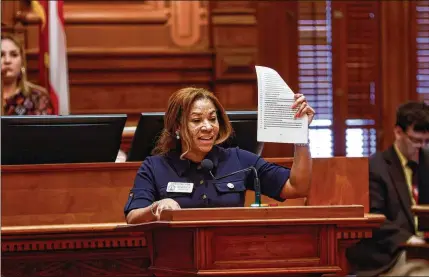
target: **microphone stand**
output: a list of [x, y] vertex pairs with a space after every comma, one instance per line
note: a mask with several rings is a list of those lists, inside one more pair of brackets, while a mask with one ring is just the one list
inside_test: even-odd
[[207, 169], [214, 180], [220, 180], [238, 173], [247, 171], [252, 170], [254, 173], [254, 184], [255, 198], [255, 202], [250, 206], [253, 207], [260, 207], [262, 206], [261, 193], [260, 182], [258, 177], [257, 170], [253, 166], [248, 168], [236, 171], [221, 177], [215, 178], [211, 171], [211, 167], [209, 166], [208, 165]]
[[255, 197], [255, 201], [252, 205], [251, 203], [251, 207], [260, 207], [262, 206], [261, 193], [260, 184], [259, 179], [256, 172], [255, 171], [254, 182]]

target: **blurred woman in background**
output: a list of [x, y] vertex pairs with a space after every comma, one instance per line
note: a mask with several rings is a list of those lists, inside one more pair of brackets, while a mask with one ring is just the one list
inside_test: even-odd
[[8, 35], [2, 35], [1, 42], [1, 91], [3, 108], [2, 111], [2, 115], [49, 115], [53, 113], [52, 104], [48, 92], [43, 88], [28, 81], [26, 73], [26, 62], [23, 44], [19, 42], [19, 40], [12, 36]]

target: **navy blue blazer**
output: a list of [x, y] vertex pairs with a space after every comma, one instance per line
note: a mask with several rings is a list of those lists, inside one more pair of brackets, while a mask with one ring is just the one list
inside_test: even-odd
[[[249, 189], [253, 190], [254, 172], [248, 171], [219, 180], [214, 180], [210, 173], [197, 164], [185, 159], [180, 159], [180, 153], [172, 151], [165, 155], [150, 156], [143, 162], [137, 174], [124, 209], [125, 216], [134, 209], [147, 207], [155, 201], [167, 198], [172, 198], [183, 208], [226, 207], [238, 207], [244, 205], [245, 197], [245, 191]], [[257, 169], [261, 187], [261, 193], [279, 201], [285, 201], [279, 195], [290, 175], [290, 169], [266, 161], [256, 154], [237, 148], [223, 148], [215, 145], [212, 150], [207, 154], [206, 158], [211, 160], [214, 165], [212, 172], [215, 177], [221, 177], [233, 172], [253, 166]], [[169, 182], [193, 183], [193, 189], [191, 193], [167, 192], [167, 187]]]

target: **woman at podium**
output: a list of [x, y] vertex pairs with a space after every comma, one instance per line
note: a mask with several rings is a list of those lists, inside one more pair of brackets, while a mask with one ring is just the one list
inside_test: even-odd
[[[213, 93], [205, 89], [199, 88], [184, 88], [176, 92], [170, 97], [167, 110], [164, 117], [164, 128], [158, 140], [152, 156], [146, 158], [139, 169], [124, 209], [127, 222], [133, 224], [158, 220], [162, 210], [167, 209], [225, 207], [239, 207], [244, 205], [246, 189], [255, 189], [254, 185], [259, 184], [261, 193], [282, 202], [287, 199], [305, 197], [309, 189], [311, 178], [312, 162], [308, 144], [295, 144], [295, 153], [293, 165], [291, 169], [280, 166], [266, 161], [258, 155], [238, 148], [225, 148], [218, 146], [229, 138], [232, 132], [232, 128], [225, 110]], [[300, 94], [295, 94], [295, 101], [292, 108], [298, 107], [296, 117], [308, 115], [308, 125], [312, 121], [315, 112], [308, 104], [305, 97]]]

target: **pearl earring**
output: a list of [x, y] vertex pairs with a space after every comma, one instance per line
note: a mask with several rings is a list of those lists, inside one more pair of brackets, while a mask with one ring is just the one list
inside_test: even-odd
[[179, 132], [180, 131], [176, 131], [176, 139], [180, 140], [178, 139], [180, 139]]

